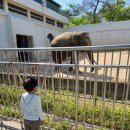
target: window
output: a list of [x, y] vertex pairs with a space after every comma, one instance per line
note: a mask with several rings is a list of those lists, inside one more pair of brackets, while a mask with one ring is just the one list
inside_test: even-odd
[[16, 13], [22, 15], [27, 16], [27, 10], [17, 6], [9, 3], [8, 5], [9, 11], [14, 12], [12, 13]]
[[3, 0], [0, 0], [0, 9], [3, 9]]
[[63, 23], [57, 22], [57, 27], [63, 28]]
[[53, 25], [55, 25], [55, 21], [49, 18], [46, 18], [46, 23]]
[[38, 20], [43, 22], [43, 16], [35, 13], [33, 12], [31, 12], [31, 18]]

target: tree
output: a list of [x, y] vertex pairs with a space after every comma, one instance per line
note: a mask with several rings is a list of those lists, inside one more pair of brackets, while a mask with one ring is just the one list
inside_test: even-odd
[[99, 18], [100, 16], [100, 12], [99, 11], [102, 7], [103, 6], [105, 5], [109, 8], [111, 8], [111, 3], [115, 0], [83, 0], [81, 7], [83, 13], [87, 14], [87, 17], [88, 15], [91, 19], [91, 23], [96, 23], [100, 22]]
[[[88, 20], [89, 17], [89, 21], [91, 21], [91, 23], [97, 23], [101, 22], [100, 18], [100, 14], [99, 10], [103, 5], [107, 5], [109, 8], [111, 4], [114, 0], [82, 0], [84, 1], [80, 4], [74, 4], [76, 3], [70, 4], [69, 3], [68, 8], [61, 10], [61, 14], [67, 17], [71, 20], [72, 20], [78, 16], [86, 16]], [[86, 22], [89, 23], [90, 23], [90, 22]]]
[[69, 18], [69, 24], [66, 26], [74, 26], [84, 24], [89, 24], [100, 23], [104, 20], [105, 21], [117, 21], [126, 20], [130, 19], [130, 5], [129, 7], [125, 7], [125, 0], [83, 0], [83, 1], [80, 5], [78, 4], [70, 4], [69, 3], [68, 8], [64, 9], [61, 11], [63, 15]]
[[71, 19], [67, 25], [67, 27], [70, 26], [75, 26], [80, 25], [91, 24], [91, 23], [90, 19], [85, 16], [80, 16], [78, 17], [77, 17], [73, 19]]
[[60, 14], [68, 18], [68, 19], [72, 19], [73, 15], [70, 10], [71, 9], [67, 8], [65, 9], [61, 10], [63, 9], [60, 10]]
[[74, 19], [75, 17], [80, 15], [80, 5], [79, 4], [71, 3], [73, 4], [68, 4], [68, 8], [62, 9], [61, 8], [60, 13], [64, 16], [65, 16], [70, 19]]
[[119, 21], [126, 20], [130, 19], [130, 5], [129, 7], [125, 7], [125, 1], [123, 0], [118, 0], [118, 1], [114, 3], [111, 5], [111, 9], [109, 8], [105, 5], [104, 5], [100, 11], [102, 13], [102, 17], [105, 18], [106, 21]]

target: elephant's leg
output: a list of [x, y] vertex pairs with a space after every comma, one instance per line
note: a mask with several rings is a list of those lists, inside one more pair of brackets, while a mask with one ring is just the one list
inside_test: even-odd
[[[94, 60], [92, 51], [88, 51], [90, 52], [87, 52], [89, 60], [91, 64], [94, 64]], [[95, 71], [94, 70], [94, 68], [91, 68], [91, 72]]]
[[[73, 71], [73, 67], [69, 67], [68, 71], [69, 69], [69, 71]], [[73, 63], [73, 58], [71, 57], [70, 65], [71, 64]]]
[[[63, 53], [61, 52], [57, 52], [56, 57], [56, 63], [61, 64], [62, 64], [64, 57], [63, 58]], [[59, 72], [63, 69], [62, 68], [61, 66], [57, 67], [59, 66], [56, 67]]]
[[[74, 56], [73, 52], [69, 52], [71, 53], [70, 56], [71, 57], [70, 64], [73, 64], [74, 62]], [[73, 71], [73, 67], [69, 67], [68, 71], [69, 69], [69, 71]]]
[[[77, 51], [76, 53], [78, 54], [76, 56], [78, 57], [74, 57], [74, 53], [73, 55], [74, 52], [72, 53], [71, 60], [70, 64], [74, 64], [76, 62], [74, 61], [77, 60], [77, 64], [79, 64], [79, 57], [78, 56], [79, 52]], [[72, 71], [73, 69], [73, 67], [69, 67], [69, 71]], [[79, 73], [81, 73], [80, 70]], [[78, 69], [79, 69], [79, 68], [78, 67]], [[76, 59], [75, 59], [75, 58], [76, 58]]]
[[[59, 63], [57, 56], [57, 52], [53, 51], [52, 54], [52, 59], [55, 64], [58, 63]], [[57, 66], [56, 65], [55, 70], [58, 70]]]
[[52, 61], [56, 63], [56, 52], [53, 51], [52, 54]]

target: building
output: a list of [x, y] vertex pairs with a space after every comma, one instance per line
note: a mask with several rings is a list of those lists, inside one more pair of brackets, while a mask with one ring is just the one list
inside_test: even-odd
[[60, 14], [59, 13], [60, 5], [54, 1], [52, 0], [4, 0], [0, 0], [0, 48], [20, 48], [27, 47], [25, 48], [32, 47], [47, 47], [51, 45], [49, 45], [49, 41], [47, 38], [48, 33], [52, 32], [55, 36], [63, 32], [63, 27], [68, 21], [68, 19]]

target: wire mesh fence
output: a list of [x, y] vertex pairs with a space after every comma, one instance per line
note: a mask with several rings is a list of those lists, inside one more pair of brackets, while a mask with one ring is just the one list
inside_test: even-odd
[[[95, 46], [91, 47], [51, 48], [34, 48], [12, 49], [0, 49], [0, 110], [0, 118], [2, 123], [5, 120], [12, 120], [21, 121], [19, 110], [19, 101], [21, 96], [24, 91], [22, 87], [22, 83], [26, 78], [28, 76], [32, 76], [38, 79], [39, 89], [38, 93], [41, 97], [42, 105], [45, 116], [44, 126], [51, 128], [63, 130], [69, 130], [106, 129], [119, 129], [126, 130], [130, 129], [130, 114], [129, 116], [130, 110], [129, 106], [130, 104], [130, 94], [129, 90], [130, 78], [130, 62], [129, 58], [130, 52], [129, 53], [130, 45], [120, 45], [118, 46], [114, 45], [112, 46]], [[95, 71], [91, 72], [93, 67]]]

